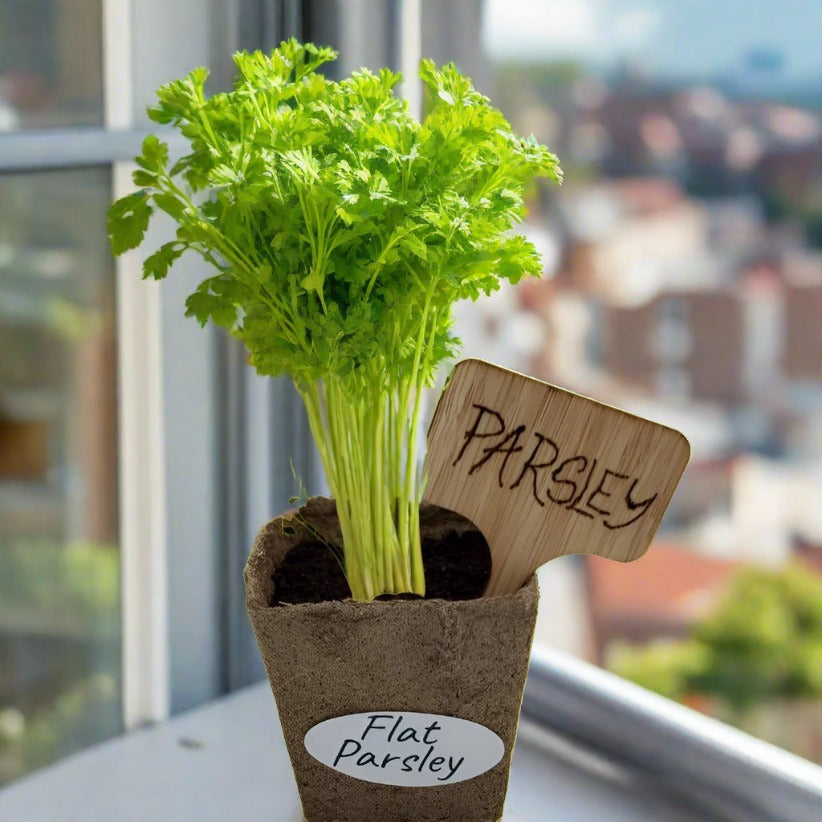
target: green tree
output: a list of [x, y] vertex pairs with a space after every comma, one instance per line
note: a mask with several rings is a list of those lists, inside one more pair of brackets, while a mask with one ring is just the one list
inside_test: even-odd
[[774, 700], [822, 697], [822, 577], [803, 566], [796, 565], [777, 571], [751, 567], [741, 572], [714, 611], [695, 627], [691, 638], [677, 643], [653, 644], [641, 649], [623, 649], [612, 667], [620, 675], [671, 698], [680, 699], [690, 694], [702, 694], [718, 698], [739, 715], [756, 706]]

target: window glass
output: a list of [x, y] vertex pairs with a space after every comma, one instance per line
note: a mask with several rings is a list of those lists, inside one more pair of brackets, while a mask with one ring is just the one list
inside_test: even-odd
[[0, 784], [72, 751], [120, 731], [120, 611], [118, 535], [114, 276], [105, 236], [105, 213], [111, 198], [110, 171], [105, 168], [0, 175]]
[[101, 125], [103, 121], [102, 48], [102, 0], [1, 0], [0, 5], [0, 132], [43, 127]]
[[815, 3], [757, 0], [740, 8], [707, 0], [607, 3], [590, 0], [489, 0], [458, 5], [423, 2], [423, 55], [456, 62], [526, 136], [532, 133], [559, 155], [567, 176], [563, 188], [538, 187], [524, 229], [544, 254], [545, 276], [503, 290], [475, 305], [458, 306], [458, 331], [468, 355], [489, 359], [680, 429], [692, 443], [693, 457], [653, 547], [633, 565], [574, 555], [550, 562], [541, 573], [542, 602], [536, 640], [571, 652], [814, 760], [822, 761], [822, 575], [822, 157], [820, 9]]

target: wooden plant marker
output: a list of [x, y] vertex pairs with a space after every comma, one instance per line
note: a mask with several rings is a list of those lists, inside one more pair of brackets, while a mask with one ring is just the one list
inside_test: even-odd
[[539, 566], [557, 556], [575, 553], [595, 554], [628, 563], [646, 552], [688, 461], [691, 447], [680, 432], [487, 362], [469, 359], [458, 363], [439, 402], [428, 432], [426, 501], [457, 511], [472, 520], [484, 533], [492, 552], [493, 568], [485, 596], [516, 592]]

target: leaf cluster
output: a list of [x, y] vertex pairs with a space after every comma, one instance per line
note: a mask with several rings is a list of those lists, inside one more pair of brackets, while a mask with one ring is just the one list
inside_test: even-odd
[[524, 186], [538, 174], [560, 181], [557, 159], [533, 138], [518, 137], [507, 122], [453, 65], [438, 67], [426, 59], [420, 65], [421, 78], [434, 104], [422, 124], [409, 114], [407, 103], [394, 95], [401, 76], [386, 69], [376, 73], [363, 69], [336, 83], [317, 70], [337, 55], [333, 50], [289, 40], [269, 54], [240, 52], [233, 56], [239, 73], [233, 91], [205, 96], [206, 69], [201, 68], [160, 88], [149, 116], [159, 124], [176, 127], [189, 141], [191, 151], [172, 163], [167, 145], [152, 134], [144, 141], [133, 178], [139, 190], [117, 201], [110, 210], [108, 226], [113, 250], [117, 255], [141, 243], [153, 211], [165, 212], [177, 223], [176, 237], [145, 259], [144, 276], [161, 280], [184, 250], [198, 252], [215, 270], [187, 299], [187, 314], [226, 327], [247, 344], [254, 367], [265, 376], [287, 373], [301, 384], [378, 368], [390, 385], [400, 376], [422, 370], [422, 382], [428, 384], [436, 366], [453, 350], [450, 309], [454, 301], [494, 291], [502, 278], [513, 282], [542, 268], [533, 244], [509, 230], [524, 217]]

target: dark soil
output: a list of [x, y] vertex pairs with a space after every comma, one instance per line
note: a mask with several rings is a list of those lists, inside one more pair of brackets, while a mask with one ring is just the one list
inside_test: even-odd
[[[452, 532], [440, 540], [423, 541], [422, 551], [426, 585], [426, 599], [464, 600], [481, 597], [491, 572], [491, 555], [486, 540], [477, 532], [463, 533]], [[351, 597], [351, 593], [343, 571], [340, 550], [319, 542], [297, 545], [289, 551], [284, 560], [272, 575], [275, 589], [270, 605], [306, 603], [341, 600]], [[377, 599], [417, 599], [413, 594], [386, 595]]]

